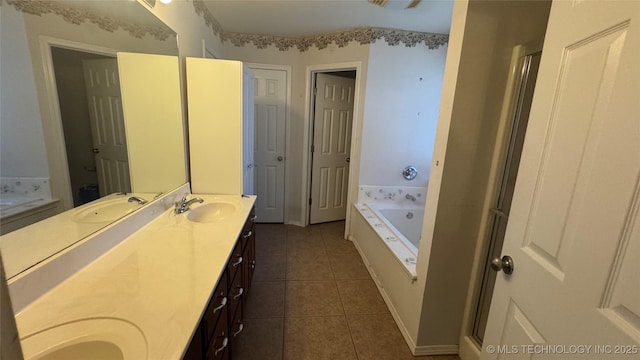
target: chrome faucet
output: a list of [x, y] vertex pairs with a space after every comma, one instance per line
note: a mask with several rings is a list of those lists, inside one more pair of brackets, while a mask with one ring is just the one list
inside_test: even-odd
[[186, 195], [184, 196], [183, 196], [181, 200], [175, 203], [175, 207], [174, 212], [176, 214], [180, 214], [184, 213], [189, 210], [190, 206], [194, 203], [202, 203], [205, 201], [201, 198], [196, 197], [189, 200], [186, 199]]
[[134, 196], [133, 196], [128, 199], [128, 202], [136, 202], [141, 205], [142, 205], [148, 202], [148, 201], [140, 197]]
[[414, 202], [416, 201], [416, 197], [408, 193], [405, 196], [406, 199], [411, 201]]

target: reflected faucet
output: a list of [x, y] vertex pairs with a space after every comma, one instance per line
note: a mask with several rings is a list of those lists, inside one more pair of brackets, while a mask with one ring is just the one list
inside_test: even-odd
[[194, 203], [202, 203], [205, 201], [201, 198], [196, 197], [187, 201], [185, 196], [187, 195], [183, 196], [181, 200], [175, 203], [175, 207], [174, 212], [176, 214], [181, 214], [189, 210], [190, 206]]
[[140, 197], [134, 196], [133, 196], [128, 199], [128, 202], [136, 202], [141, 205], [142, 205], [148, 202], [148, 201]]
[[416, 201], [416, 197], [408, 193], [407, 193], [405, 197], [406, 199], [411, 201], [414, 202]]

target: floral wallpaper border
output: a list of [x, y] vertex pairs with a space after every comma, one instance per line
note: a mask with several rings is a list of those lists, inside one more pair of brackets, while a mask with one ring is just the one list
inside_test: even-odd
[[222, 41], [228, 41], [239, 48], [251, 43], [259, 49], [264, 49], [271, 45], [275, 46], [279, 51], [286, 51], [296, 47], [301, 53], [314, 46], [320, 49], [326, 48], [331, 44], [335, 44], [339, 47], [346, 47], [351, 41], [355, 41], [362, 45], [371, 44], [383, 39], [390, 46], [396, 46], [402, 43], [407, 47], [414, 47], [423, 43], [430, 49], [436, 49], [448, 43], [448, 34], [442, 34], [383, 28], [357, 28], [338, 32], [296, 37], [229, 32], [225, 32], [220, 24], [206, 6], [202, 0], [193, 0], [196, 13], [204, 18], [205, 22]]
[[126, 31], [132, 36], [136, 38], [142, 38], [148, 34], [161, 42], [176, 34], [162, 27], [129, 22], [123, 20], [97, 14], [85, 9], [81, 9], [61, 4], [48, 0], [6, 0], [8, 4], [12, 5], [19, 11], [32, 15], [41, 16], [44, 14], [54, 14], [62, 17], [64, 21], [72, 24], [79, 25], [87, 21], [96, 25], [101, 29], [109, 32], [113, 32], [121, 28]]

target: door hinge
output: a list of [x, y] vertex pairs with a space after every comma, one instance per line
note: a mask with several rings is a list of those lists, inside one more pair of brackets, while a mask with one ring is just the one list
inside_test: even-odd
[[309, 198], [309, 205], [312, 205], [312, 198]]
[[316, 94], [317, 96], [317, 87], [314, 87], [313, 92], [314, 97]]
[[315, 149], [315, 146], [313, 145], [311, 145], [311, 153], [314, 153]]

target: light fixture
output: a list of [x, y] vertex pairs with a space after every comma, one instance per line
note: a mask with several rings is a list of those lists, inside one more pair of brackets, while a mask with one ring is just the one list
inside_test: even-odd
[[172, 0], [160, 0], [160, 2], [164, 4], [168, 4], [172, 2]]

